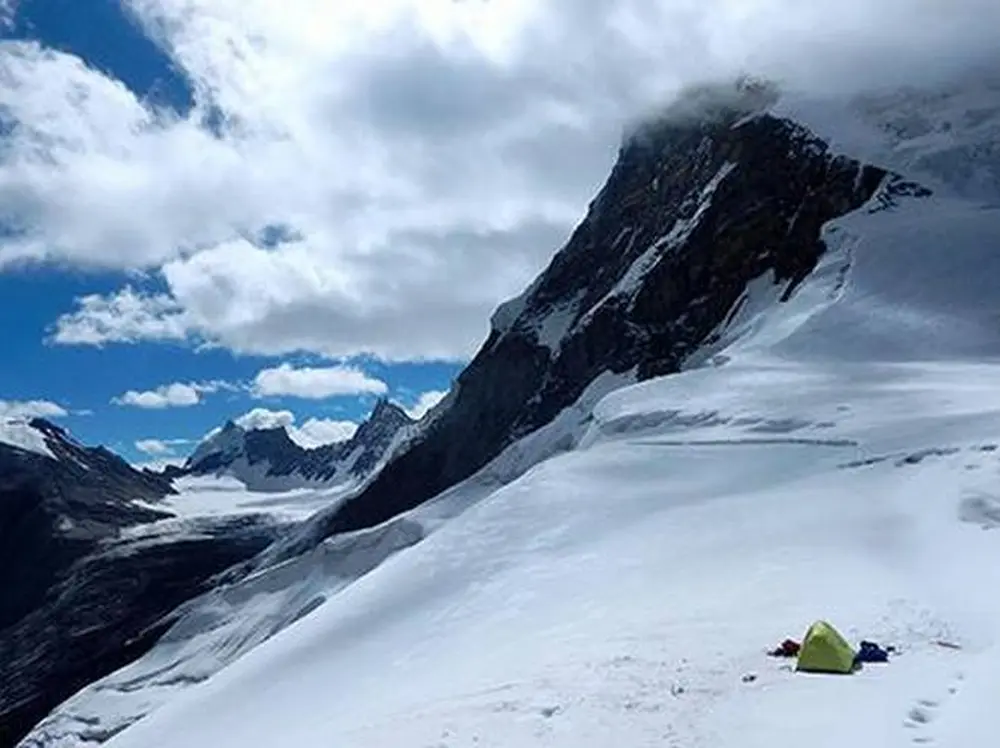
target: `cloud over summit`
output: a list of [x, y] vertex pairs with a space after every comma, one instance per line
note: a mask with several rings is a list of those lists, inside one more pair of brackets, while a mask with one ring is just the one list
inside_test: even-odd
[[126, 0], [127, 8], [194, 84], [195, 108], [184, 115], [150, 109], [121, 83], [68, 56], [25, 43], [0, 43], [0, 121], [15, 128], [0, 156], [0, 219], [15, 229], [0, 244], [0, 267], [26, 259], [144, 271], [156, 282], [83, 298], [56, 321], [52, 342], [77, 345], [170, 340], [204, 341], [244, 353], [283, 354], [302, 350], [339, 358], [368, 353], [387, 360], [462, 359], [482, 341], [488, 316], [499, 300], [519, 292], [564, 240], [609, 170], [623, 126], [692, 81], [755, 72], [790, 86], [844, 92], [863, 86], [917, 82], [992, 59], [1000, 43], [1000, 4], [992, 0], [818, 0], [615, 0], [474, 2], [382, 0], [365, 4], [266, 0]]

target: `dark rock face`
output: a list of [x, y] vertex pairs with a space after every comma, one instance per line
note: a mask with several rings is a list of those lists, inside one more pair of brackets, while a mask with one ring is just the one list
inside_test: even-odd
[[97, 550], [77, 560], [46, 593], [43, 600], [29, 615], [0, 633], [0, 746], [13, 746], [52, 709], [81, 688], [121, 668], [146, 653], [170, 625], [166, 617], [181, 604], [209, 589], [212, 576], [258, 553], [274, 539], [276, 531], [249, 518], [241, 522], [200, 529], [210, 537], [176, 538], [149, 544], [117, 544], [103, 552]]
[[103, 448], [88, 448], [75, 443], [62, 429], [43, 421], [34, 421], [31, 426], [43, 435], [54, 458], [0, 443], [0, 609], [0, 748], [14, 746], [46, 713], [83, 686], [123, 666], [150, 648], [163, 630], [162, 619], [179, 604], [202, 591], [212, 576], [260, 551], [275, 538], [277, 529], [253, 518], [207, 524], [170, 536], [124, 540], [121, 533], [172, 515], [132, 503], [137, 499], [154, 503], [175, 490], [164, 477], [131, 468], [125, 461]]
[[621, 149], [616, 167], [585, 218], [537, 281], [521, 297], [502, 306], [494, 317], [491, 334], [471, 364], [460, 375], [449, 406], [406, 451], [391, 461], [367, 488], [328, 519], [324, 532], [336, 533], [375, 525], [418, 505], [474, 473], [515, 440], [549, 422], [603, 372], [635, 372], [640, 379], [674, 372], [719, 327], [750, 281], [772, 270], [777, 282], [789, 282], [788, 294], [813, 270], [824, 249], [820, 236], [821, 225], [866, 203], [886, 176], [885, 171], [830, 153], [828, 146], [800, 125], [727, 104], [707, 117], [664, 118], [635, 133]]
[[165, 478], [135, 471], [122, 459], [103, 448], [87, 448], [77, 444], [61, 428], [42, 420], [34, 420], [31, 427], [43, 434], [55, 459], [0, 443], [0, 590], [0, 629], [19, 619], [37, 605], [58, 574], [95, 543], [112, 536], [121, 528], [170, 516], [132, 503], [136, 499], [154, 502], [175, 491]]
[[183, 475], [222, 472], [238, 458], [250, 465], [266, 463], [268, 476], [295, 476], [318, 481], [365, 475], [374, 469], [399, 432], [413, 422], [398, 406], [382, 401], [350, 441], [306, 451], [292, 441], [284, 429], [246, 431], [230, 423], [191, 465], [162, 472], [138, 471], [106, 449], [80, 446], [63, 430], [46, 421], [33, 421], [30, 426], [43, 437], [52, 457], [0, 443], [0, 657], [0, 748], [10, 748], [52, 709], [82, 687], [122, 667], [145, 653], [167, 628], [166, 618], [177, 606], [208, 589], [219, 574], [257, 555], [287, 529], [262, 516], [198, 520], [196, 526], [175, 526], [153, 536], [130, 536], [138, 527], [174, 516], [148, 507], [175, 491], [170, 480]]
[[[584, 219], [541, 276], [522, 295], [496, 311], [490, 336], [457, 382], [446, 404], [373, 479], [372, 472], [411, 421], [401, 409], [383, 400], [350, 441], [305, 451], [282, 430], [246, 431], [231, 423], [195, 452], [187, 466], [160, 474], [136, 471], [107, 451], [81, 448], [56, 430], [49, 441], [57, 460], [0, 446], [0, 689], [0, 748], [8, 748], [48, 711], [79, 688], [139, 657], [156, 641], [175, 607], [223, 578], [238, 578], [262, 563], [300, 552], [327, 535], [374, 526], [413, 508], [475, 473], [514, 441], [550, 422], [604, 372], [634, 372], [639, 379], [675, 372], [692, 353], [711, 341], [751, 282], [769, 271], [790, 293], [813, 270], [824, 250], [819, 231], [825, 222], [864, 205], [888, 176], [883, 171], [831, 153], [825, 143], [795, 124], [721, 97], [709, 112], [674, 112], [634, 133], [623, 145], [615, 168]], [[278, 529], [257, 518], [208, 522], [191, 533], [127, 539], [121, 532], [164, 516], [129, 502], [137, 497], [153, 503], [170, 490], [170, 477], [225, 471], [240, 461], [262, 467], [268, 476], [330, 481], [354, 477], [368, 480], [349, 501], [285, 537], [279, 552], [252, 558], [276, 537]]]
[[371, 473], [385, 454], [398, 434], [405, 428], [414, 424], [413, 420], [398, 406], [385, 399], [380, 399], [376, 405], [371, 416], [360, 427], [352, 439], [345, 443], [338, 457], [340, 460], [349, 459], [354, 451], [361, 450], [351, 462], [350, 469], [356, 477], [362, 477]]
[[246, 430], [229, 421], [221, 431], [198, 448], [183, 468], [174, 468], [170, 474], [173, 478], [187, 474], [202, 475], [233, 471], [239, 477], [237, 463], [243, 461], [250, 466], [262, 466], [266, 478], [292, 477], [308, 482], [329, 482], [365, 477], [375, 468], [401, 429], [415, 423], [401, 408], [385, 399], [380, 399], [369, 417], [349, 440], [312, 449], [303, 448], [292, 440], [284, 428]]

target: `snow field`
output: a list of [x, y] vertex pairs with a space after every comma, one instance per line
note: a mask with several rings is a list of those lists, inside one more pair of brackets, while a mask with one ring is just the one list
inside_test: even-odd
[[[905, 98], [890, 104], [903, 118], [880, 134], [887, 112], [871, 104], [859, 115], [786, 100], [776, 111], [792, 113], [849, 153], [930, 179], [941, 194], [914, 200], [885, 192], [869, 206], [826, 227], [829, 251], [816, 271], [785, 305], [766, 278], [752, 285], [718, 340], [682, 374], [608, 392], [603, 386], [555, 425], [522, 441], [479, 475], [371, 535], [380, 565], [354, 576], [341, 573], [352, 553], [330, 562], [325, 549], [286, 563], [233, 591], [226, 606], [193, 607], [181, 634], [203, 644], [175, 653], [171, 667], [197, 671], [237, 631], [254, 642], [194, 686], [172, 689], [148, 709], [135, 702], [158, 694], [139, 690], [118, 717], [120, 725], [149, 714], [106, 744], [114, 748], [264, 748], [453, 748], [473, 746], [777, 748], [922, 745], [975, 748], [995, 745], [996, 666], [1000, 663], [1000, 536], [1000, 330], [997, 326], [1000, 223], [993, 161], [968, 157], [997, 142], [999, 118], [963, 119], [961, 109], [984, 101], [982, 90], [929, 107]], [[863, 637], [901, 650], [888, 665], [870, 665], [854, 676], [802, 675], [764, 653], [786, 637], [799, 638], [818, 617], [829, 620], [856, 644]], [[160, 648], [132, 667], [148, 675], [171, 650]], [[89, 720], [114, 709], [90, 688]], [[509, 326], [520, 300], [499, 309], [493, 325]], [[71, 730], [46, 748], [84, 748]]]

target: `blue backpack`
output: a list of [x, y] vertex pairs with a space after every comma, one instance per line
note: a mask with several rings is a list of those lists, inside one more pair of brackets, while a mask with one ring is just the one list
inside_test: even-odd
[[855, 657], [855, 663], [886, 663], [889, 659], [889, 654], [876, 643], [868, 641], [862, 641], [858, 652]]

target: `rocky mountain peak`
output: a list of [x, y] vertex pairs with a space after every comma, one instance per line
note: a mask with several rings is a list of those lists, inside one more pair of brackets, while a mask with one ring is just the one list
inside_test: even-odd
[[383, 397], [378, 399], [370, 415], [360, 426], [353, 440], [363, 442], [367, 442], [388, 430], [394, 433], [404, 427], [415, 423], [402, 407], [392, 402], [387, 398]]
[[33, 419], [23, 424], [44, 439], [45, 452], [0, 441], [0, 578], [4, 591], [0, 605], [0, 629], [37, 600], [66, 557], [100, 540], [115, 537], [121, 528], [169, 516], [148, 506], [175, 491], [166, 478], [134, 469], [122, 458], [102, 447], [87, 447], [74, 440], [65, 429], [42, 419]]
[[273, 540], [274, 530], [250, 519], [238, 527], [202, 527], [193, 537], [178, 526], [177, 533], [145, 544], [141, 538], [130, 544], [128, 530], [174, 516], [155, 504], [174, 490], [169, 476], [136, 469], [107, 448], [83, 446], [64, 429], [41, 418], [17, 423], [13, 444], [0, 432], [0, 615], [0, 746], [11, 746], [52, 708], [85, 684], [108, 673], [149, 648], [163, 629], [162, 617], [190, 597], [204, 591], [205, 580], [262, 549]]
[[449, 406], [359, 494], [329, 517], [326, 532], [333, 533], [376, 525], [427, 500], [476, 472], [514, 441], [551, 421], [602, 374], [610, 373], [642, 379], [678, 370], [691, 354], [713, 339], [751, 281], [769, 276], [787, 298], [816, 265], [825, 248], [820, 235], [823, 224], [866, 203], [885, 178], [886, 171], [831, 152], [829, 145], [803, 126], [767, 113], [775, 92], [767, 85], [745, 79], [732, 87], [697, 89], [638, 128], [623, 142], [616, 165], [578, 227], [542, 274], [520, 296], [503, 304], [493, 316], [490, 334], [473, 361], [461, 372]]
[[360, 480], [376, 467], [401, 430], [414, 423], [400, 406], [385, 398], [380, 398], [375, 404], [371, 413], [350, 439], [313, 448], [306, 448], [296, 443], [285, 428], [245, 429], [231, 420], [200, 443], [181, 469], [172, 471], [171, 478], [186, 475], [228, 474], [240, 479], [253, 490], [279, 490], [295, 486]]
[[28, 419], [28, 425], [48, 437], [65, 441], [70, 441], [69, 432], [64, 428], [57, 425], [46, 419], [39, 417]]
[[765, 112], [780, 99], [780, 92], [777, 85], [766, 79], [745, 75], [730, 81], [704, 83], [687, 86], [665, 107], [648, 115], [626, 131], [623, 148], [641, 146], [647, 143], [647, 137], [657, 140], [662, 139], [665, 126], [700, 128], [706, 126], [731, 124], [742, 118]]

